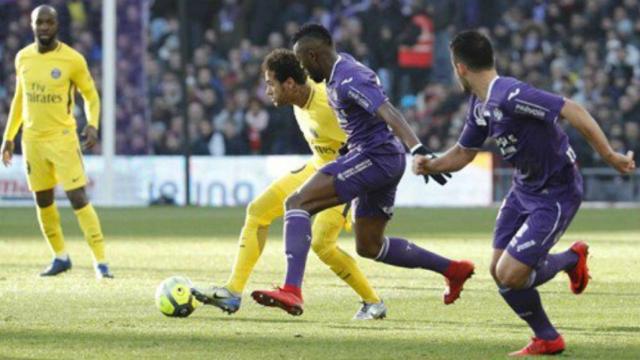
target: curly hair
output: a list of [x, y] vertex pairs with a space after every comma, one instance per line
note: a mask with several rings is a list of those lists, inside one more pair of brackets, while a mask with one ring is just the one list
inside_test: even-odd
[[293, 52], [287, 49], [275, 49], [267, 55], [262, 64], [262, 71], [272, 71], [274, 74], [276, 79], [281, 83], [285, 81], [289, 78], [291, 78], [298, 84], [304, 84], [306, 81], [306, 74], [300, 63]]

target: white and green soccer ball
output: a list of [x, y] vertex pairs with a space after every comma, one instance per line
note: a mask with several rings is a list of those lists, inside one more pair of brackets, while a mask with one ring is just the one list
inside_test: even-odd
[[171, 317], [188, 317], [200, 304], [191, 293], [192, 282], [187, 278], [180, 276], [174, 276], [164, 280], [157, 288], [155, 296], [155, 301], [158, 308], [164, 315]]

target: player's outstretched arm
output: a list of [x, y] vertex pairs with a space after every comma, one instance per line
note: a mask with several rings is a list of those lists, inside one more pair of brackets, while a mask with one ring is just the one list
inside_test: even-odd
[[[406, 146], [410, 149], [413, 156], [413, 166], [414, 168], [416, 163], [421, 163], [429, 159], [435, 158], [435, 154], [424, 146], [420, 141], [414, 132], [408, 124], [401, 113], [392, 105], [387, 101], [380, 106], [376, 112], [378, 116], [384, 120], [391, 128], [394, 134], [400, 138]], [[428, 176], [430, 176], [441, 185], [444, 185], [451, 176], [449, 173], [444, 172], [442, 173], [437, 173], [425, 174], [425, 182], [428, 182]]]
[[413, 171], [417, 174], [447, 173], [459, 171], [467, 165], [474, 159], [478, 152], [477, 150], [464, 148], [457, 143], [455, 146], [450, 149], [443, 155], [437, 158], [427, 159], [414, 163]]
[[408, 124], [401, 113], [392, 105], [388, 101], [379, 106], [376, 114], [385, 121], [391, 128], [396, 136], [398, 136], [409, 149], [413, 149], [416, 145], [420, 144], [420, 141], [414, 132]]
[[635, 170], [636, 166], [633, 156], [633, 151], [628, 151], [626, 155], [615, 152], [612, 148], [603, 132], [597, 123], [593, 118], [582, 106], [571, 100], [566, 99], [561, 111], [561, 115], [575, 128], [576, 128], [589, 143], [607, 163], [621, 173], [626, 174], [630, 173]]

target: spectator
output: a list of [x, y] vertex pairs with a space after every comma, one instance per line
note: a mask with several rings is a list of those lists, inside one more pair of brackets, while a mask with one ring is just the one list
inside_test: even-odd
[[249, 108], [245, 115], [245, 119], [250, 149], [253, 154], [260, 154], [262, 149], [263, 142], [262, 140], [263, 136], [262, 134], [268, 126], [269, 118], [268, 112], [264, 109], [260, 100], [254, 97], [250, 102]]

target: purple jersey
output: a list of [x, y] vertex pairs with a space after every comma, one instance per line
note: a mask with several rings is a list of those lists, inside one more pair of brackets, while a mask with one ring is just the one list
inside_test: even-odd
[[471, 97], [467, 116], [463, 130], [458, 142], [463, 148], [480, 148], [488, 136], [495, 139], [503, 158], [515, 167], [514, 182], [517, 189], [535, 192], [557, 185], [572, 183], [575, 172], [574, 166], [575, 154], [569, 144], [567, 135], [557, 123], [564, 101], [562, 97], [540, 90], [511, 77], [496, 77], [490, 84], [486, 102], [482, 103], [475, 95]]
[[[334, 65], [327, 86], [327, 90], [330, 104], [337, 116], [341, 127], [347, 135], [347, 142], [349, 150], [356, 149], [363, 151], [369, 151], [387, 153], [405, 153], [404, 147], [392, 133], [385, 122], [375, 114], [378, 108], [388, 100], [375, 73], [346, 53], [340, 53], [338, 59]], [[389, 146], [379, 147], [385, 144]]]

